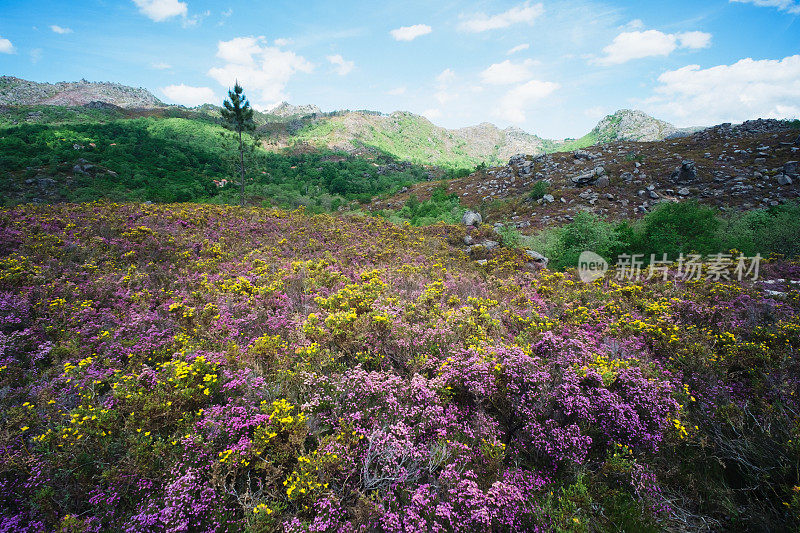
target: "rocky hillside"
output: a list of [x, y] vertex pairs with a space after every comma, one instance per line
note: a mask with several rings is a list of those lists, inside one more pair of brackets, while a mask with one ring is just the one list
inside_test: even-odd
[[[395, 112], [389, 115], [365, 111], [352, 111], [336, 112], [308, 118], [298, 132], [290, 131], [269, 141], [284, 146], [299, 142], [336, 149], [352, 151], [364, 146], [378, 148], [399, 158], [411, 160], [417, 163], [467, 167], [482, 163], [497, 164], [506, 161], [514, 154], [523, 153], [533, 155], [584, 148], [595, 144], [619, 141], [655, 141], [692, 134], [697, 129], [687, 128], [681, 129], [636, 110], [620, 110], [601, 120], [591, 132], [576, 140], [549, 140], [513, 127], [501, 129], [490, 123], [450, 130], [436, 126], [424, 117], [406, 112]], [[283, 104], [269, 113], [275, 115], [287, 108], [297, 115], [310, 106], [296, 107]]]
[[671, 124], [654, 118], [639, 110], [622, 109], [603, 118], [589, 134], [596, 142], [603, 143], [618, 141], [655, 141], [690, 134], [697, 128], [677, 128]]
[[558, 141], [549, 141], [515, 128], [500, 129], [489, 123], [459, 129], [451, 130], [437, 126], [424, 117], [406, 112], [397, 112], [386, 114], [364, 111], [346, 111], [327, 114], [307, 122], [302, 129], [292, 136], [291, 141], [349, 151], [357, 150], [364, 146], [373, 147], [399, 158], [425, 164], [468, 167], [483, 163], [496, 164], [519, 152], [536, 153], [551, 151], [562, 143]]
[[282, 117], [304, 116], [309, 115], [320, 114], [323, 112], [315, 105], [304, 105], [296, 106], [284, 101], [266, 112], [267, 114]]
[[144, 88], [136, 88], [115, 83], [105, 82], [91, 82], [83, 80], [77, 82], [41, 83], [34, 82], [10, 76], [0, 76], [0, 104], [9, 105], [38, 105], [81, 106], [96, 102], [111, 104], [124, 108], [145, 108], [164, 107], [165, 104]]
[[423, 200], [428, 199], [436, 188], [445, 185], [449, 193], [457, 194], [463, 205], [477, 209], [491, 222], [506, 221], [525, 231], [568, 223], [580, 211], [589, 211], [619, 221], [643, 216], [661, 202], [695, 199], [704, 204], [727, 210], [745, 210], [779, 205], [800, 197], [800, 181], [797, 161], [800, 157], [800, 137], [797, 123], [759, 119], [738, 125], [724, 124], [675, 139], [645, 142], [619, 141], [568, 152], [536, 155], [515, 155], [506, 164], [443, 183], [421, 183], [394, 197], [373, 201], [371, 210], [381, 210], [404, 204], [412, 194]]

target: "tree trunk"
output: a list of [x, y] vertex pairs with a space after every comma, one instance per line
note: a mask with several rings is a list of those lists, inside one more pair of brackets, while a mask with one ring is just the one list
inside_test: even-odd
[[245, 201], [244, 197], [245, 191], [244, 165], [243, 154], [242, 133], [239, 129], [239, 139], [240, 161], [240, 205], [243, 206], [245, 205]]

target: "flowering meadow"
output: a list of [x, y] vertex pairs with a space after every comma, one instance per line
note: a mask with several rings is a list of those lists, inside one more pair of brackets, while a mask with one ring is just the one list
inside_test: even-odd
[[397, 226], [381, 219], [223, 206], [88, 203], [0, 209], [0, 531], [253, 531], [388, 531], [797, 531], [800, 526], [799, 286], [800, 264], [774, 258], [763, 263], [760, 282], [615, 281], [612, 276], [584, 285], [575, 274], [532, 269], [521, 252], [499, 247], [480, 265], [465, 253], [463, 226]]

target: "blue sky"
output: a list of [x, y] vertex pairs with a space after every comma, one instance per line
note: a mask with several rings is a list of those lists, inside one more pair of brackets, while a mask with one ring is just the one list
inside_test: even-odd
[[799, 117], [800, 109], [800, 2], [793, 0], [733, 0], [649, 2], [591, 1], [406, 1], [381, 4], [373, 1], [326, 1], [212, 2], [201, 0], [84, 0], [80, 2], [4, 0], [0, 5], [0, 73], [37, 81], [112, 81], [147, 88], [166, 102], [193, 105], [208, 101], [219, 104], [236, 76], [257, 108], [266, 109], [285, 99], [296, 104], [314, 103], [324, 110], [344, 109], [405, 110], [421, 114], [448, 128], [487, 122], [516, 127], [550, 138], [577, 137], [587, 132], [602, 116], [621, 108], [637, 108], [680, 126], [703, 125], [761, 117]]

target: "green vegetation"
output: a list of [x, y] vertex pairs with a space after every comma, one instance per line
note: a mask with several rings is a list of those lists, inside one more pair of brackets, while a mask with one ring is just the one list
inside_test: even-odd
[[518, 248], [522, 247], [526, 237], [520, 233], [517, 229], [510, 226], [502, 226], [497, 229], [496, 232], [500, 238], [501, 243], [508, 248]]
[[594, 132], [591, 132], [578, 139], [574, 140], [569, 140], [562, 144], [556, 144], [551, 141], [552, 147], [551, 149], [546, 149], [547, 152], [569, 152], [575, 150], [582, 149], [597, 144], [600, 140]]
[[547, 229], [534, 236], [525, 239], [525, 246], [539, 250], [551, 259], [550, 268], [563, 269], [577, 265], [579, 254], [585, 250], [592, 250], [611, 262], [620, 254], [642, 254], [644, 262], [648, 263], [652, 254], [659, 261], [665, 253], [668, 259], [675, 260], [682, 254], [694, 253], [704, 255], [723, 253], [735, 250], [747, 256], [779, 254], [789, 258], [800, 256], [800, 243], [797, 238], [800, 233], [800, 203], [790, 203], [767, 209], [759, 209], [724, 217], [715, 210], [692, 201], [679, 203], [663, 203], [636, 223], [611, 223], [591, 213], [579, 213], [571, 223], [559, 228]]
[[665, 253], [670, 257], [676, 257], [682, 253], [697, 252], [703, 254], [718, 253], [725, 244], [718, 234], [720, 223], [715, 210], [693, 201], [678, 203], [663, 203], [646, 215], [642, 221], [633, 227], [623, 223], [619, 227], [621, 234], [632, 251], [645, 254], [648, 258], [652, 253], [659, 257]]
[[726, 247], [739, 250], [746, 255], [752, 256], [759, 252], [763, 254], [767, 251], [781, 254], [787, 257], [796, 257], [800, 255], [800, 204], [795, 202], [768, 209], [754, 210], [739, 214], [722, 221], [720, 231], [724, 236]]
[[562, 269], [577, 265], [579, 254], [585, 250], [591, 250], [605, 258], [610, 259], [621, 246], [618, 233], [614, 224], [603, 220], [593, 214], [586, 212], [582, 212], [577, 214], [571, 223], [561, 228], [556, 229], [555, 247], [547, 256], [551, 258], [551, 268]]
[[458, 223], [463, 215], [465, 208], [461, 206], [457, 194], [447, 194], [447, 188], [443, 186], [434, 190], [431, 198], [423, 202], [418, 199], [416, 195], [411, 195], [402, 208], [397, 211], [383, 210], [378, 214], [395, 223], [401, 224], [407, 222], [414, 226], [424, 226], [441, 222], [453, 224]]
[[539, 180], [532, 186], [529, 195], [530, 199], [535, 201], [540, 199], [544, 197], [547, 192], [549, 184], [546, 180]]
[[[121, 111], [78, 108], [29, 108], [12, 108], [0, 115], [0, 168], [7, 175], [0, 185], [4, 206], [39, 199], [46, 201], [86, 201], [104, 198], [116, 201], [153, 201], [158, 202], [197, 201], [219, 203], [237, 202], [230, 180], [238, 173], [238, 139], [235, 133], [226, 130], [211, 116], [195, 114], [188, 118], [141, 117], [130, 119], [119, 118]], [[353, 200], [366, 201], [379, 194], [388, 193], [422, 179], [427, 174], [423, 168], [413, 166], [401, 171], [381, 171], [380, 166], [396, 161], [389, 156], [379, 155], [370, 160], [328, 150], [273, 153], [262, 149], [253, 137], [244, 133], [246, 194], [250, 201], [285, 207], [305, 206], [323, 211]], [[34, 112], [36, 123], [27, 123], [23, 118]]]
[[70, 107], [42, 105], [38, 106], [5, 106], [0, 113], [0, 128], [25, 123], [68, 124], [91, 122], [106, 122], [125, 117], [125, 112], [118, 108], [107, 108], [97, 109], [85, 107]]
[[[373, 124], [366, 127], [362, 132], [358, 141], [351, 141], [355, 144], [376, 149], [384, 153], [391, 154], [398, 159], [407, 160], [420, 164], [429, 164], [451, 169], [460, 169], [473, 168], [484, 161], [480, 157], [469, 155], [463, 142], [457, 142], [451, 137], [451, 142], [446, 142], [433, 124], [422, 117], [410, 114], [397, 114], [392, 116], [391, 123], [383, 127], [377, 127]], [[294, 142], [322, 146], [335, 144], [346, 130], [339, 117], [332, 117], [307, 123], [293, 138]], [[489, 164], [501, 164], [500, 160], [495, 158]]]

